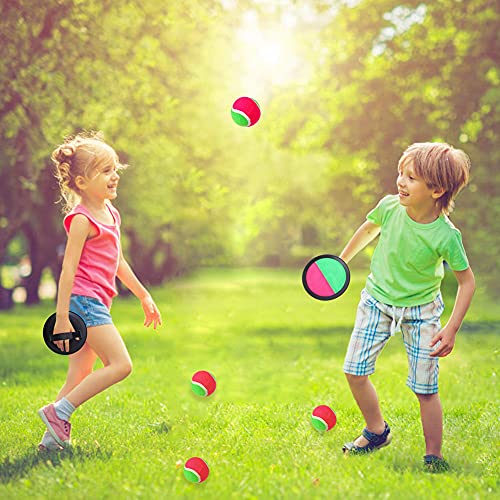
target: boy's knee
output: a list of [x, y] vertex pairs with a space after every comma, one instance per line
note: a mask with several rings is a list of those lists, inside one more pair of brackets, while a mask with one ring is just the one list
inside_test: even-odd
[[438, 399], [439, 397], [438, 393], [427, 394], [423, 394], [415, 393], [415, 394], [420, 402], [429, 402], [435, 399]]
[[351, 384], [361, 384], [365, 383], [369, 376], [365, 375], [362, 376], [345, 373], [346, 378], [350, 385]]

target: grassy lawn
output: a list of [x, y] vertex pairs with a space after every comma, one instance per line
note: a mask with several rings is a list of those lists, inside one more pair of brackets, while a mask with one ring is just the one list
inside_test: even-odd
[[[164, 317], [164, 326], [157, 332], [143, 328], [142, 310], [136, 298], [119, 298], [113, 307], [113, 317], [126, 342], [134, 362], [133, 375], [80, 407], [72, 419], [73, 450], [41, 457], [35, 449], [44, 430], [35, 410], [53, 400], [64, 380], [67, 359], [51, 353], [42, 342], [41, 326], [54, 307], [52, 302], [28, 309], [19, 306], [12, 312], [0, 313], [0, 498], [242, 498], [248, 499], [301, 498], [498, 498], [499, 456], [497, 375], [500, 310], [480, 287], [451, 357], [441, 360], [440, 389], [445, 415], [444, 453], [453, 468], [448, 474], [428, 475], [420, 467], [425, 450], [416, 398], [405, 385], [407, 366], [401, 335], [397, 333], [381, 355], [373, 381], [379, 393], [384, 416], [392, 426], [393, 444], [370, 456], [343, 458], [341, 444], [357, 436], [364, 426], [341, 369], [365, 273], [353, 274], [350, 289], [338, 300], [324, 304], [307, 296], [301, 286], [300, 271], [250, 269], [246, 270], [205, 270], [152, 291]], [[329, 404], [338, 415], [337, 427], [323, 435], [315, 431], [309, 421], [310, 411], [319, 404]], [[210, 467], [210, 478], [200, 486], [186, 482], [181, 471], [185, 461], [193, 456], [203, 457]], [[191, 374], [202, 369], [212, 372], [217, 380], [217, 391], [208, 399], [197, 398], [190, 390]], [[443, 321], [449, 316], [454, 298], [453, 277], [443, 287], [447, 307]]]

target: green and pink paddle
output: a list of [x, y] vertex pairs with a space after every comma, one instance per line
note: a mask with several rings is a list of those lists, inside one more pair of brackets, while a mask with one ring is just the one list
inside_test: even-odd
[[325, 301], [334, 299], [340, 296], [347, 290], [350, 280], [350, 272], [348, 266], [340, 257], [329, 254], [324, 254], [315, 257], [308, 262], [305, 267], [302, 274], [302, 279], [303, 285], [307, 293], [316, 299]]

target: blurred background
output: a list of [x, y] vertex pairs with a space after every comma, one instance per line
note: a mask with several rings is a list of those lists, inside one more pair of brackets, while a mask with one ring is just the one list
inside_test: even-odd
[[[50, 153], [68, 135], [85, 130], [100, 130], [129, 167], [122, 175], [116, 204], [121, 212], [124, 252], [139, 277], [148, 285], [158, 285], [201, 267], [302, 267], [315, 253], [338, 253], [381, 196], [396, 192], [397, 160], [412, 142], [446, 141], [468, 153], [472, 160], [471, 183], [458, 198], [451, 220], [460, 228], [479, 285], [491, 296], [499, 296], [500, 158], [500, 82], [499, 3], [495, 0], [434, 0], [430, 1], [362, 0], [301, 1], [283, 0], [162, 0], [48, 0], [44, 2], [1, 0], [0, 31], [0, 308], [9, 309], [15, 301], [33, 304], [54, 296], [65, 242], [59, 196], [50, 161]], [[259, 101], [263, 115], [255, 127], [240, 128], [231, 121], [230, 110], [235, 98], [247, 95]], [[356, 267], [368, 266], [371, 247], [356, 259]]]

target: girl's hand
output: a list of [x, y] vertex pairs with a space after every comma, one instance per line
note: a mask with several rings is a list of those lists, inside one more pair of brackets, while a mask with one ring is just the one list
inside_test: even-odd
[[141, 304], [145, 313], [145, 317], [144, 326], [149, 327], [153, 322], [153, 327], [156, 331], [156, 327], [162, 324], [161, 315], [156, 305], [151, 296], [147, 296], [141, 300]]
[[[70, 332], [74, 332], [75, 330], [69, 319], [69, 314], [65, 318], [61, 319], [56, 319], [54, 327], [53, 334], [57, 334]], [[69, 339], [67, 340], [63, 340], [52, 342], [63, 352], [69, 352]]]

